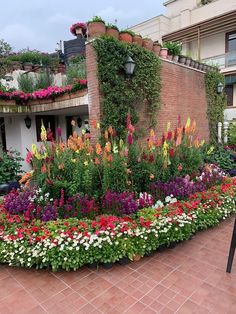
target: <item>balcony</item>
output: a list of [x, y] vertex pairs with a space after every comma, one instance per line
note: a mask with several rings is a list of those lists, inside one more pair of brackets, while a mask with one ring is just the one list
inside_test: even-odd
[[231, 52], [224, 54], [215, 56], [208, 58], [202, 59], [203, 62], [209, 65], [216, 65], [221, 69], [223, 69], [231, 67], [236, 66], [236, 51], [232, 52]]

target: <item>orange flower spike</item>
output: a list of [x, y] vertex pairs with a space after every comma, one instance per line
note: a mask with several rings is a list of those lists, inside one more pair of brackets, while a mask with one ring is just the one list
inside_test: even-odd
[[91, 123], [92, 126], [96, 129], [97, 128], [97, 124], [96, 120], [92, 120]]
[[41, 172], [44, 173], [48, 172], [47, 171], [46, 165], [44, 163], [41, 168]]
[[95, 156], [94, 163], [95, 165], [99, 165], [100, 164], [100, 160], [96, 157]]
[[113, 135], [113, 130], [112, 126], [109, 126], [108, 131], [110, 135]]
[[160, 147], [162, 143], [160, 139], [158, 139], [155, 144], [156, 147]]
[[108, 153], [112, 152], [111, 151], [111, 143], [108, 141], [105, 146], [105, 151]]
[[149, 139], [148, 144], [148, 148], [151, 149], [153, 148], [154, 144], [152, 139]]
[[96, 146], [96, 154], [99, 155], [102, 153], [102, 149], [100, 143], [97, 143]]
[[105, 130], [104, 136], [107, 141], [109, 137], [109, 136], [108, 132], [109, 131]]
[[191, 131], [193, 134], [195, 132], [196, 128], [196, 121], [194, 120], [192, 124]]
[[113, 158], [112, 159], [112, 155], [108, 155], [107, 157], [107, 161], [110, 162], [112, 162]]

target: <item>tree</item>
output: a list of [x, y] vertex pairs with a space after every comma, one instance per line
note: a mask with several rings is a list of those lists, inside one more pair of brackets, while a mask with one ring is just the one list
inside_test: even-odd
[[0, 39], [0, 56], [7, 56], [12, 52], [12, 48], [10, 44], [5, 41], [4, 39]]

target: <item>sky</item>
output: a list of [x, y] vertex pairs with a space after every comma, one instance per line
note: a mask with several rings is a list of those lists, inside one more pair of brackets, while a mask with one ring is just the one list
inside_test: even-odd
[[36, 49], [45, 52], [54, 52], [57, 47], [57, 43], [62, 40], [74, 39], [69, 30], [71, 24], [78, 22], [85, 22], [97, 15], [102, 17], [107, 22], [114, 23], [117, 19], [117, 26], [121, 29], [131, 26], [158, 15], [164, 13], [164, 8], [162, 4], [165, 0], [109, 0], [94, 0], [92, 1], [68, 0], [0, 0], [0, 39], [5, 39], [13, 48], [15, 52], [21, 49]]

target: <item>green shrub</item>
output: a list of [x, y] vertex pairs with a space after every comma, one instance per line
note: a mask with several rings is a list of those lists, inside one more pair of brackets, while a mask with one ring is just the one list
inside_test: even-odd
[[178, 42], [177, 42], [168, 41], [163, 44], [164, 49], [165, 48], [169, 48], [168, 49], [169, 54], [174, 55], [180, 55], [182, 50], [182, 43]]
[[228, 144], [232, 146], [236, 146], [236, 122], [231, 122], [233, 123], [230, 123], [228, 131]]
[[20, 157], [20, 153], [14, 150], [10, 150], [6, 152], [2, 150], [2, 147], [0, 147], [0, 184], [18, 180], [19, 176], [21, 173], [21, 161], [23, 161], [24, 160]]
[[20, 90], [26, 93], [32, 93], [35, 89], [34, 83], [34, 79], [30, 73], [26, 73], [28, 74], [20, 74], [17, 79], [19, 87], [19, 91]]
[[34, 86], [34, 90], [46, 89], [47, 87], [52, 86], [54, 81], [53, 76], [49, 74], [46, 72], [41, 72], [35, 76]]

